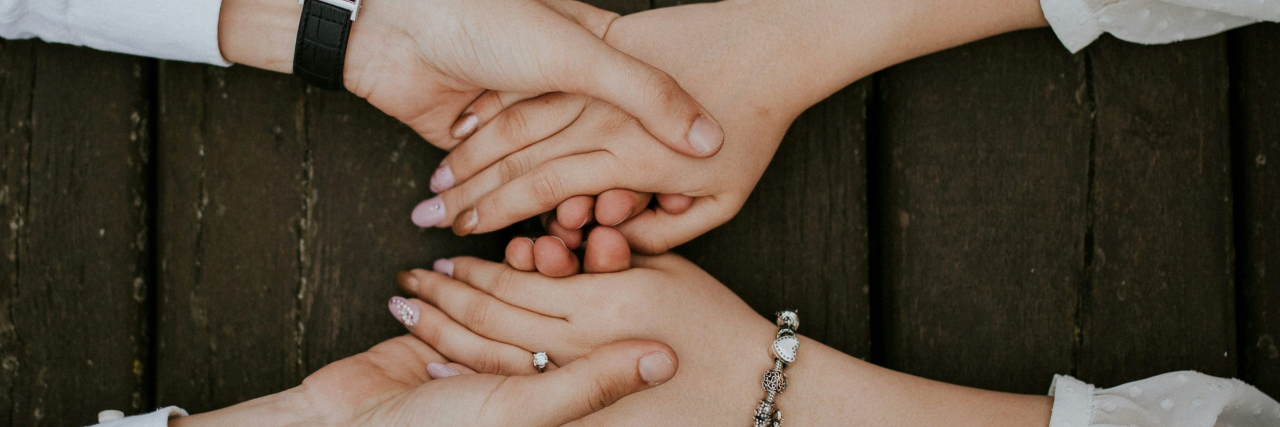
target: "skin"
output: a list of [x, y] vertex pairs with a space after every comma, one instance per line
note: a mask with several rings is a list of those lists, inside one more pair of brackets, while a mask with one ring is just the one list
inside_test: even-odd
[[[802, 111], [855, 80], [902, 61], [1000, 33], [1046, 25], [1036, 0], [917, 0], [886, 2], [871, 0], [730, 0], [719, 3], [678, 6], [623, 17], [612, 25], [605, 39], [612, 45], [669, 72], [722, 121], [728, 142], [716, 157], [698, 161], [674, 155], [644, 131], [637, 122], [607, 103], [576, 95], [549, 94], [508, 106], [447, 157], [457, 184], [438, 197], [451, 213], [442, 224], [461, 234], [492, 232], [525, 218], [556, 209], [561, 229], [576, 230], [594, 214], [602, 225], [626, 218], [618, 227], [637, 252], [659, 253], [685, 242], [727, 221], [738, 212], [773, 156], [787, 128]], [[645, 209], [652, 193], [661, 194], [658, 209]]]
[[[363, 353], [333, 363], [312, 374], [298, 387], [220, 410], [170, 420], [171, 427], [240, 426], [249, 425], [266, 427], [319, 426], [417, 427], [422, 426], [499, 426], [522, 425], [545, 426], [582, 425], [580, 418], [612, 404], [622, 397], [653, 387], [671, 378], [676, 371], [676, 354], [668, 347], [656, 342], [624, 341], [611, 344], [562, 369], [537, 376], [511, 377], [479, 374], [443, 379], [459, 372], [476, 373], [460, 365], [444, 365], [445, 359], [422, 341], [411, 336], [402, 336], [382, 343]], [[659, 363], [645, 363], [651, 357], [656, 357]], [[429, 371], [442, 379], [432, 380]]]
[[[475, 131], [479, 117], [524, 98], [521, 93], [567, 92], [585, 94], [614, 103], [642, 121], [650, 132], [679, 152], [696, 157], [714, 156], [724, 137], [715, 119], [667, 74], [609, 46], [600, 39], [619, 15], [570, 0], [484, 0], [466, 1], [424, 0], [420, 1], [365, 1], [350, 32], [344, 71], [344, 87], [410, 126], [431, 143], [448, 150]], [[223, 0], [220, 14], [219, 41], [222, 54], [228, 61], [281, 72], [291, 72], [295, 40], [302, 6], [295, 2], [267, 0]], [[482, 96], [487, 90], [503, 91], [507, 96]]]
[[[513, 240], [507, 253], [533, 262], [520, 268], [467, 257], [450, 259], [452, 276], [424, 270], [403, 273], [397, 280], [403, 290], [441, 313], [413, 330], [421, 339], [441, 349], [449, 358], [480, 372], [522, 370], [528, 356], [502, 350], [507, 347], [544, 349], [557, 364], [566, 364], [604, 343], [625, 337], [665, 341], [683, 355], [681, 374], [661, 388], [638, 394], [582, 420], [587, 423], [606, 425], [687, 425], [693, 422], [708, 425], [744, 424], [763, 395], [758, 380], [773, 364], [767, 349], [778, 329], [711, 276], [677, 255], [632, 256], [623, 235], [602, 226], [591, 232], [582, 268], [589, 273], [560, 278], [547, 277], [536, 271], [569, 268], [568, 250], [559, 245], [543, 251], [532, 249], [524, 238]], [[800, 358], [786, 370], [790, 385], [777, 401], [789, 425], [830, 425], [1046, 426], [1051, 412], [1052, 398], [991, 392], [932, 381], [877, 367], [801, 336]]]

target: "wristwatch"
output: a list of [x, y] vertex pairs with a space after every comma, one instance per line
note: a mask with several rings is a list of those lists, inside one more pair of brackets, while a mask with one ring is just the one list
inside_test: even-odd
[[303, 6], [295, 48], [294, 66], [293, 73], [310, 85], [329, 90], [343, 90], [343, 71], [346, 48], [351, 27], [356, 18], [361, 4], [361, 0], [298, 0]]

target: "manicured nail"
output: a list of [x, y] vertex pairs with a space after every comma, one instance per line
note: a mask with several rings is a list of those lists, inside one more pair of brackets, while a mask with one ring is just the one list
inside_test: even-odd
[[707, 117], [700, 115], [691, 128], [688, 134], [688, 139], [690, 144], [699, 153], [705, 155], [714, 152], [723, 144], [724, 134], [720, 126]]
[[415, 207], [411, 214], [411, 218], [415, 225], [423, 228], [437, 226], [444, 220], [446, 213], [442, 198], [438, 196], [422, 202]]
[[675, 367], [672, 361], [665, 353], [659, 352], [654, 352], [643, 357], [639, 360], [638, 367], [639, 372], [642, 379], [651, 385], [659, 385], [671, 379], [675, 373]]
[[396, 279], [397, 283], [402, 285], [407, 290], [412, 293], [417, 291], [419, 284], [419, 282], [411, 272], [405, 271], [401, 271], [396, 274]]
[[453, 232], [459, 236], [466, 236], [472, 233], [476, 228], [478, 224], [478, 215], [474, 208], [470, 208], [460, 214], [455, 220], [453, 227]]
[[430, 180], [430, 189], [435, 193], [442, 193], [452, 188], [455, 184], [455, 178], [451, 170], [451, 167], [446, 163], [442, 163], [434, 172]]
[[467, 113], [455, 122], [451, 132], [452, 136], [459, 139], [469, 137], [477, 128], [479, 118], [473, 113]]
[[434, 262], [433, 267], [434, 271], [448, 276], [453, 278], [454, 268], [454, 262], [449, 259], [439, 259]]
[[427, 369], [428, 374], [434, 379], [440, 379], [458, 375], [461, 373], [458, 370], [450, 366], [445, 364], [432, 362], [428, 364]]
[[397, 296], [391, 299], [388, 306], [390, 311], [396, 319], [406, 326], [407, 328], [411, 329], [417, 324], [419, 317], [417, 309], [406, 299]]

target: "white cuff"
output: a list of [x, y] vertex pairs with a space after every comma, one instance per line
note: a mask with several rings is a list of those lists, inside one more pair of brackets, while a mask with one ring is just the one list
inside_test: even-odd
[[100, 414], [100, 423], [91, 427], [167, 427], [169, 419], [189, 415], [182, 409], [174, 406], [170, 406], [148, 414], [139, 415], [111, 420], [103, 419]]
[[1092, 403], [1094, 387], [1070, 376], [1055, 375], [1050, 387], [1049, 394], [1054, 400], [1049, 427], [1087, 427], [1091, 424]]
[[221, 0], [69, 0], [66, 11], [66, 24], [71, 33], [76, 35], [82, 45], [103, 50], [151, 57], [226, 66], [231, 64], [221, 56], [218, 41], [218, 28]]
[[1042, 10], [1047, 21], [1059, 39], [1070, 52], [1074, 54], [1090, 44], [1104, 33], [1098, 25], [1091, 12], [1082, 0], [1041, 0]]

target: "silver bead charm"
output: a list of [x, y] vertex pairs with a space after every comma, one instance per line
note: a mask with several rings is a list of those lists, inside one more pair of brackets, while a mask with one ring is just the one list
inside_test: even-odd
[[798, 318], [798, 314], [794, 311], [782, 311], [777, 313], [776, 325], [781, 329], [789, 329], [793, 331], [798, 330], [799, 323]]
[[762, 381], [762, 387], [766, 392], [777, 395], [785, 391], [787, 384], [787, 377], [785, 373], [780, 370], [775, 368], [768, 371], [764, 374]]

